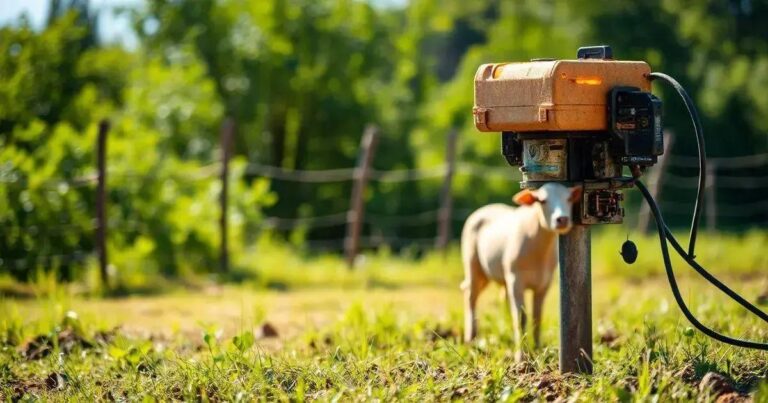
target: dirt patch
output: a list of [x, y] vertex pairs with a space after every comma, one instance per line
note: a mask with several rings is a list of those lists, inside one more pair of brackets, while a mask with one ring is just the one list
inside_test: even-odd
[[256, 332], [256, 336], [260, 339], [269, 338], [275, 338], [279, 336], [277, 329], [272, 324], [268, 322], [264, 322], [261, 326], [259, 326]]
[[443, 327], [439, 325], [433, 328], [425, 330], [424, 335], [427, 340], [433, 342], [440, 340], [453, 340], [458, 339], [459, 335], [459, 331], [455, 328]]
[[699, 384], [699, 392], [703, 393], [710, 391], [713, 395], [718, 396], [735, 392], [735, 390], [730, 380], [723, 375], [713, 372], [708, 372], [702, 379]]
[[740, 393], [732, 392], [721, 395], [717, 398], [716, 403], [733, 403], [752, 402], [753, 400], [751, 397], [739, 394]]
[[109, 330], [100, 330], [94, 333], [93, 340], [97, 343], [104, 345], [111, 344], [115, 339], [122, 329], [119, 325]]
[[757, 297], [756, 301], [758, 305], [762, 305], [764, 306], [768, 305], [768, 290], [767, 288], [764, 292]]
[[67, 328], [47, 334], [36, 336], [28, 340], [21, 345], [18, 350], [22, 357], [28, 360], [40, 360], [50, 355], [57, 345], [61, 353], [68, 354], [77, 349], [86, 350], [94, 348], [98, 345], [108, 345], [116, 338], [120, 331], [119, 326], [110, 330], [97, 331], [91, 341], [79, 333], [71, 328]]
[[554, 372], [544, 372], [542, 373], [527, 373], [518, 378], [521, 385], [532, 385], [528, 395], [524, 400], [539, 400], [554, 401], [569, 396], [572, 392], [572, 386], [568, 382], [574, 379], [571, 375], [564, 375]]
[[452, 391], [451, 398], [452, 400], [465, 398], [469, 393], [469, 388], [465, 386], [461, 386], [461, 387], [456, 388]]
[[542, 397], [548, 401], [556, 400], [559, 397], [567, 396], [570, 392], [570, 387], [566, 384], [567, 376], [555, 374], [544, 374], [534, 385], [535, 388]]
[[316, 339], [314, 338], [309, 341], [308, 346], [313, 350], [318, 350], [324, 347], [326, 348], [334, 346], [334, 341], [331, 335], [327, 334], [321, 339]]
[[611, 328], [606, 329], [599, 329], [599, 339], [600, 343], [609, 347], [610, 348], [615, 348], [619, 346], [620, 340], [620, 334], [615, 330]]
[[46, 357], [52, 353], [57, 344], [62, 353], [68, 354], [72, 352], [75, 348], [79, 347], [83, 349], [89, 349], [95, 346], [91, 342], [82, 337], [71, 329], [65, 329], [52, 335], [39, 335], [24, 343], [20, 348], [21, 355], [28, 360], [38, 360]]
[[49, 375], [42, 379], [32, 379], [18, 380], [13, 382], [9, 385], [12, 392], [10, 399], [12, 401], [17, 401], [26, 396], [36, 397], [41, 393], [53, 390], [61, 390], [65, 388], [68, 383], [68, 379], [66, 374], [52, 372]]
[[697, 381], [696, 376], [696, 372], [693, 365], [687, 364], [673, 374], [676, 379], [680, 379], [689, 384], [695, 385]]

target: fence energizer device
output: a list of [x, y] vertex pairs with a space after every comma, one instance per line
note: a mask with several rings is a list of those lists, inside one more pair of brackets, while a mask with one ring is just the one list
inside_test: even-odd
[[663, 149], [663, 141], [660, 100], [650, 93], [649, 66], [646, 62], [610, 60], [611, 52], [607, 46], [579, 50], [579, 60], [536, 60], [524, 63], [487, 64], [480, 66], [475, 77], [475, 105], [473, 111], [475, 125], [481, 131], [502, 132], [502, 153], [511, 165], [519, 165], [523, 175], [522, 186], [535, 188], [547, 182], [555, 181], [584, 185], [583, 199], [575, 219], [580, 224], [621, 223], [624, 214], [620, 189], [632, 186], [632, 177], [622, 176], [622, 166], [628, 166], [636, 173], [656, 162]]
[[[664, 260], [673, 294], [687, 318], [704, 333], [726, 343], [766, 350], [766, 344], [744, 341], [721, 335], [698, 322], [687, 308], [679, 293], [669, 259], [667, 239], [687, 263], [720, 289], [768, 323], [768, 316], [718, 281], [695, 262], [694, 249], [702, 201], [705, 160], [703, 132], [693, 102], [679, 83], [663, 73], [652, 73], [647, 62], [613, 60], [610, 46], [580, 47], [575, 60], [534, 59], [529, 62], [482, 64], [474, 78], [474, 125], [481, 132], [501, 132], [502, 153], [510, 165], [519, 166], [522, 173], [521, 188], [536, 188], [548, 182], [560, 182], [568, 186], [581, 185], [584, 189], [582, 199], [574, 205], [574, 229], [559, 239], [561, 293], [560, 366], [563, 372], [592, 372], [590, 256], [589, 224], [623, 223], [622, 190], [637, 186], [650, 205], [658, 226]], [[653, 79], [659, 79], [671, 85], [683, 99], [693, 120], [699, 148], [699, 189], [692, 222], [689, 250], [684, 251], [666, 226], [655, 202], [639, 179], [645, 169], [655, 164], [663, 151], [662, 102], [650, 92]]]

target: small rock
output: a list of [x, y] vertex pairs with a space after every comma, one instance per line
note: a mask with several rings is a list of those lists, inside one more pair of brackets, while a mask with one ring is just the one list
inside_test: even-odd
[[64, 353], [68, 354], [72, 352], [75, 348], [79, 347], [83, 349], [89, 349], [94, 347], [93, 343], [87, 340], [82, 336], [78, 333], [71, 329], [63, 329], [58, 335], [58, 341], [59, 347]]
[[109, 330], [100, 330], [94, 333], [93, 340], [97, 343], [105, 345], [112, 343], [118, 334], [121, 330], [121, 326], [117, 326]]
[[692, 365], [687, 364], [673, 374], [674, 378], [680, 379], [687, 383], [694, 384], [696, 383], [695, 375], [695, 371]]
[[704, 392], [710, 390], [713, 394], [717, 396], [734, 392], [734, 389], [729, 380], [729, 379], [722, 375], [714, 372], [707, 372], [699, 384], [699, 392]]
[[610, 346], [614, 344], [615, 341], [619, 339], [619, 334], [613, 329], [605, 329], [605, 330], [599, 332], [600, 339], [600, 343], [605, 344]]
[[257, 336], [260, 338], [271, 338], [278, 337], [279, 335], [276, 329], [273, 325], [268, 322], [264, 322], [257, 330]]
[[36, 360], [41, 359], [49, 355], [53, 350], [53, 343], [47, 335], [40, 335], [20, 345], [19, 351], [23, 357], [24, 357], [28, 360]]
[[638, 390], [639, 382], [637, 377], [629, 376], [618, 381], [617, 386], [625, 390], [633, 393]]
[[63, 329], [58, 335], [58, 343], [59, 347], [63, 352], [68, 353], [72, 351], [78, 344], [79, 340], [76, 334], [70, 329]]
[[468, 395], [469, 391], [468, 387], [463, 386], [462, 387], [456, 388], [453, 392], [451, 398], [454, 399], [458, 399]]
[[768, 305], [768, 291], [764, 292], [764, 293], [757, 297], [757, 304], [762, 305]]
[[50, 390], [59, 389], [63, 388], [66, 380], [66, 376], [55, 372], [52, 372], [46, 377], [45, 382], [46, 387]]

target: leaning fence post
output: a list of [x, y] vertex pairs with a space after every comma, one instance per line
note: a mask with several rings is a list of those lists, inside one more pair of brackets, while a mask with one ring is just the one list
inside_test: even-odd
[[97, 185], [96, 208], [97, 231], [96, 232], [96, 245], [99, 259], [100, 279], [103, 288], [109, 289], [110, 285], [109, 281], [107, 248], [106, 241], [108, 228], [107, 227], [106, 205], [107, 201], [106, 192], [107, 170], [106, 163], [107, 141], [107, 136], [110, 129], [110, 122], [105, 119], [99, 122], [97, 142]]
[[706, 201], [705, 199], [707, 222], [707, 231], [711, 232], [715, 232], [717, 227], [717, 209], [716, 186], [716, 179], [717, 165], [713, 162], [709, 162], [706, 169], [706, 175], [707, 181], [705, 185], [705, 193]]
[[438, 221], [437, 236], [435, 245], [437, 249], [445, 251], [451, 237], [452, 213], [453, 208], [452, 191], [452, 181], [455, 169], [455, 159], [456, 143], [459, 131], [454, 128], [450, 132], [447, 139], [446, 158], [446, 172], [440, 195], [440, 207], [438, 213]]
[[[650, 184], [649, 191], [655, 200], [659, 200], [663, 185], [663, 181], [667, 163], [670, 157], [670, 152], [674, 142], [674, 136], [671, 132], [665, 131], [664, 136], [664, 149], [663, 154], [659, 156], [657, 164], [651, 171], [649, 179]], [[642, 234], [648, 234], [649, 226], [651, 218], [650, 209], [648, 203], [641, 203], [638, 219], [638, 232]]]
[[350, 269], [354, 267], [354, 262], [358, 252], [364, 216], [364, 195], [369, 173], [378, 139], [378, 128], [374, 125], [368, 125], [365, 129], [361, 142], [361, 146], [356, 167], [354, 171], [354, 180], [350, 203], [350, 209], [347, 214], [347, 232], [344, 244], [347, 264]]
[[221, 183], [220, 204], [220, 218], [219, 222], [220, 228], [220, 269], [221, 273], [229, 273], [228, 238], [228, 190], [229, 162], [231, 154], [234, 126], [234, 121], [230, 118], [226, 118], [222, 126], [220, 135], [221, 163], [220, 179]]

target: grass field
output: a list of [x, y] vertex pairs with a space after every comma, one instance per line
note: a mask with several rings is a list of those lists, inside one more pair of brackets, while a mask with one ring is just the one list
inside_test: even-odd
[[[211, 400], [395, 400], [496, 400], [507, 401], [566, 398], [576, 401], [716, 401], [768, 401], [768, 354], [723, 346], [693, 330], [678, 311], [665, 279], [651, 272], [642, 277], [602, 269], [598, 243], [593, 286], [595, 374], [591, 376], [561, 376], [557, 370], [557, 292], [548, 294], [541, 349], [528, 348], [524, 362], [514, 362], [510, 319], [501, 295], [492, 288], [481, 297], [479, 341], [469, 345], [461, 344], [461, 294], [457, 286], [462, 274], [455, 250], [445, 258], [435, 254], [416, 261], [382, 254], [369, 257], [356, 272], [346, 272], [335, 257], [317, 257], [305, 262], [301, 256], [276, 250], [264, 255], [260, 264], [274, 264], [274, 268], [237, 285], [198, 284], [193, 288], [177, 287], [159, 294], [117, 298], [96, 298], [53, 287], [44, 297], [0, 300], [0, 395], [5, 400]], [[703, 282], [690, 277], [681, 278], [681, 291], [694, 312], [703, 322], [727, 334], [762, 341], [768, 340], [768, 327]], [[750, 301], [764, 299], [768, 281], [765, 270], [752, 268], [722, 278]]]

